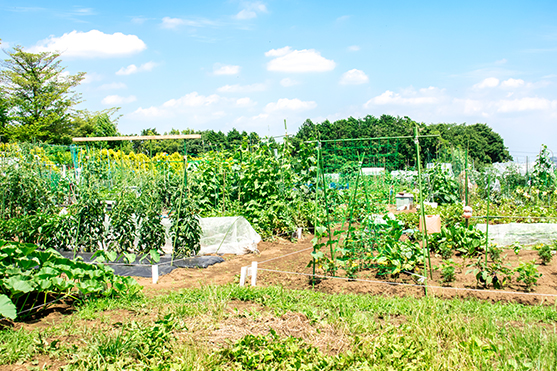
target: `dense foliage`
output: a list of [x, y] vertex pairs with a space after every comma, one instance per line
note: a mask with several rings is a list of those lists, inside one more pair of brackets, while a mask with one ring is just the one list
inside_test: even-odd
[[56, 143], [67, 141], [69, 137], [72, 107], [79, 102], [79, 97], [72, 89], [78, 85], [84, 78], [85, 72], [74, 75], [65, 74], [58, 53], [43, 52], [35, 54], [26, 52], [19, 46], [15, 46], [12, 51], [8, 52], [9, 58], [3, 61], [0, 77], [4, 97], [0, 99], [5, 100], [7, 107], [7, 124], [3, 126], [1, 135], [17, 141], [28, 141], [37, 140]]
[[[439, 135], [439, 138], [424, 138], [420, 140], [425, 161], [442, 155], [444, 146], [452, 147], [469, 148], [470, 157], [479, 165], [512, 160], [501, 136], [493, 131], [488, 125], [479, 123], [474, 125], [441, 123], [429, 125], [416, 122], [407, 117], [402, 118], [388, 115], [383, 115], [379, 117], [369, 115], [359, 119], [351, 117], [333, 122], [327, 120], [321, 123], [314, 123], [307, 119], [299, 129], [296, 137], [299, 142], [316, 139], [323, 140], [332, 140], [345, 139], [414, 136], [414, 126], [418, 126], [420, 130], [420, 135]], [[399, 140], [398, 153], [400, 163], [414, 166], [416, 159], [416, 154], [413, 139]]]
[[53, 249], [39, 250], [37, 245], [4, 241], [0, 240], [0, 317], [7, 317], [13, 319], [19, 314], [38, 307], [45, 308], [56, 300], [94, 295], [112, 296], [137, 292], [138, 287], [135, 281], [130, 277], [119, 277], [114, 275], [111, 269], [101, 264], [95, 265], [65, 258]]

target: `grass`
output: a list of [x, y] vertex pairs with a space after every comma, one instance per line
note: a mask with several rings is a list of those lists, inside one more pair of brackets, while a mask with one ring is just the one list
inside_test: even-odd
[[189, 370], [229, 369], [372, 370], [477, 370], [531, 370], [557, 370], [557, 313], [554, 306], [489, 303], [477, 300], [422, 298], [395, 298], [346, 294], [330, 295], [308, 290], [304, 291], [289, 290], [278, 287], [254, 288], [233, 286], [207, 287], [170, 292], [153, 297], [138, 295], [116, 299], [99, 299], [82, 303], [73, 314], [42, 330], [0, 330], [0, 364], [7, 365], [16, 363], [37, 364], [38, 359], [55, 364], [63, 364], [67, 370]]

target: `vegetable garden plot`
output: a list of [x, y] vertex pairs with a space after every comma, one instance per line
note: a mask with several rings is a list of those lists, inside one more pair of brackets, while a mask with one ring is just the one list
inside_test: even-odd
[[[461, 204], [464, 189], [469, 189], [475, 216], [492, 213], [512, 215], [518, 213], [543, 215], [555, 213], [555, 187], [550, 169], [539, 167], [540, 180], [529, 174], [531, 183], [527, 189], [523, 180], [512, 183], [501, 178], [499, 190], [493, 186], [495, 177], [489, 170], [469, 171], [469, 179], [474, 188], [462, 187], [461, 174], [446, 172], [437, 163], [421, 177], [410, 172], [396, 177], [389, 168], [388, 158], [398, 158], [395, 150], [415, 145], [412, 138], [399, 139], [399, 145], [387, 146], [383, 137], [381, 146], [370, 147], [369, 154], [361, 144], [331, 147], [333, 166], [327, 168], [325, 143], [317, 153], [307, 146], [293, 147], [289, 141], [240, 147], [237, 151], [209, 152], [198, 158], [178, 154], [164, 157], [162, 166], [152, 157], [115, 151], [77, 148], [79, 172], [50, 165], [39, 149], [20, 153], [13, 149], [9, 154], [10, 161], [1, 162], [4, 195], [0, 231], [4, 238], [36, 243], [45, 248], [52, 247], [93, 252], [100, 248], [119, 254], [146, 254], [155, 246], [163, 246], [164, 236], [160, 221], [163, 214], [180, 221], [172, 231], [172, 244], [189, 247], [182, 251], [183, 256], [194, 254], [199, 247], [195, 242], [200, 232], [197, 216], [208, 217], [242, 215], [264, 239], [278, 235], [290, 237], [300, 227], [316, 233], [317, 273], [357, 277], [371, 272], [389, 280], [410, 272], [416, 279], [427, 260], [428, 251], [451, 258], [467, 254], [466, 270], [478, 271], [479, 282], [504, 274], [500, 260], [485, 259], [485, 236], [464, 224]], [[442, 214], [445, 228], [441, 234], [428, 238], [429, 250], [424, 250], [417, 242], [422, 236], [415, 232], [419, 216], [415, 213], [401, 213], [380, 223], [377, 217], [386, 215], [399, 191], [414, 193], [414, 198], [437, 202], [441, 206], [433, 212]], [[103, 223], [106, 211], [105, 201], [114, 201], [110, 216], [113, 225], [107, 228]], [[452, 263], [442, 260], [438, 269], [450, 272]], [[522, 268], [525, 275], [535, 276], [533, 264]], [[143, 222], [134, 222], [130, 215], [137, 215]], [[347, 164], [337, 168], [343, 158], [348, 158]], [[59, 215], [63, 205], [67, 209], [67, 215]], [[518, 279], [519, 271], [515, 271], [513, 280]], [[177, 164], [169, 159], [178, 156]], [[459, 167], [451, 163], [453, 171]]]
[[[336, 275], [338, 270], [342, 269], [348, 277], [355, 277], [358, 271], [378, 266], [383, 273], [398, 274], [404, 270], [413, 271], [423, 263], [423, 255], [420, 246], [414, 241], [399, 242], [403, 228], [396, 227], [397, 221], [389, 220], [383, 223], [376, 223], [377, 214], [386, 214], [388, 204], [394, 202], [395, 184], [388, 172], [376, 172], [382, 175], [365, 175], [363, 171], [366, 165], [375, 165], [382, 162], [390, 170], [395, 170], [401, 166], [397, 151], [402, 141], [411, 142], [410, 138], [372, 138], [352, 141], [348, 140], [317, 143], [318, 173], [316, 182], [318, 186], [316, 197], [316, 228], [312, 266], [314, 274], [317, 268], [330, 275]], [[338, 184], [331, 184], [330, 171], [339, 169]], [[390, 268], [386, 268], [387, 263], [394, 263]], [[339, 166], [339, 161], [344, 161], [343, 166]]]
[[[434, 201], [443, 207], [439, 210], [433, 210], [434, 213], [443, 213], [446, 207], [456, 206], [446, 218], [442, 231], [428, 237], [417, 230], [417, 221], [425, 215], [411, 217], [412, 213], [396, 215], [378, 222], [377, 214], [386, 214], [386, 205], [392, 203], [389, 196], [398, 186], [387, 173], [377, 176], [366, 176], [362, 170], [367, 154], [362, 148], [358, 148], [359, 163], [346, 165], [345, 169], [354, 168], [352, 177], [347, 170], [338, 174], [328, 174], [326, 170], [329, 166], [323, 160], [327, 158], [337, 161], [339, 156], [326, 155], [327, 146], [317, 146], [317, 152], [321, 184], [316, 197], [316, 219], [318, 224], [313, 242], [314, 250], [310, 264], [313, 276], [342, 276], [353, 279], [360, 276], [378, 278], [390, 281], [397, 280], [401, 274], [417, 282], [434, 281], [434, 271], [439, 284], [453, 284], [458, 272], [465, 272], [475, 279], [477, 287], [501, 289], [505, 287], [512, 287], [519, 290], [532, 291], [541, 276], [538, 269], [538, 260], [523, 262], [507, 257], [499, 247], [488, 244], [488, 236], [468, 223], [459, 204], [464, 199], [468, 201], [469, 192], [476, 202], [487, 202], [487, 216], [489, 212], [490, 201], [500, 206], [500, 187], [495, 187], [488, 173], [480, 176], [465, 166], [464, 178], [481, 185], [481, 191], [472, 193], [467, 187], [461, 187], [455, 175], [446, 170], [449, 166], [434, 163], [422, 178], [418, 167], [418, 176], [414, 178], [414, 193], [423, 200]], [[547, 264], [557, 247], [550, 236], [537, 247], [542, 264]], [[416, 140], [418, 158], [415, 163], [420, 164], [418, 140]], [[546, 174], [544, 184], [551, 184]], [[544, 197], [548, 192], [536, 192]], [[332, 151], [342, 153], [346, 158], [346, 151]], [[339, 168], [337, 162], [330, 168]], [[409, 225], [411, 219], [415, 224]]]

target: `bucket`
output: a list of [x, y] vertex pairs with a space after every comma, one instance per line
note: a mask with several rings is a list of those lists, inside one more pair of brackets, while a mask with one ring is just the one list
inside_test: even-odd
[[[425, 216], [426, 222], [426, 229], [428, 234], [436, 233], [440, 233], [441, 231], [441, 220], [440, 215], [427, 215]], [[419, 223], [419, 230], [422, 231], [423, 229], [423, 220], [420, 216]]]

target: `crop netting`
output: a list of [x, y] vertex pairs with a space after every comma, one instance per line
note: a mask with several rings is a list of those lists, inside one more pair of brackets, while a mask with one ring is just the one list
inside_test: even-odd
[[394, 204], [396, 192], [407, 187], [414, 187], [414, 178], [408, 179], [392, 177], [391, 171], [407, 168], [408, 164], [400, 152], [401, 147], [408, 149], [414, 144], [410, 138], [377, 139], [330, 141], [317, 143], [316, 154], [318, 162], [316, 197], [316, 234], [321, 240], [313, 254], [317, 268], [328, 274], [334, 275], [338, 269], [343, 269], [347, 275], [376, 266], [373, 251], [385, 242], [385, 238], [395, 241], [397, 233], [393, 223], [398, 223], [385, 216], [389, 211], [389, 205]]
[[343, 140], [322, 142], [322, 153], [323, 171], [326, 173], [340, 172], [356, 164], [366, 168], [370, 168], [380, 167], [389, 170], [394, 170], [399, 168], [404, 165], [404, 160], [399, 154], [399, 148], [400, 140], [393, 140], [380, 139], [376, 140]]

